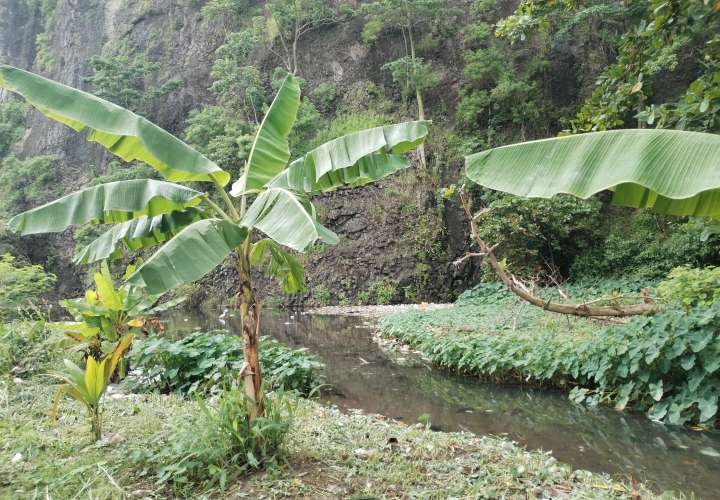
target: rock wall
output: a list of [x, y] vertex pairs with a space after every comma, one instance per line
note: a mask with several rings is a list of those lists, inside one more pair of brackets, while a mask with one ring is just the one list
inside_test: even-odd
[[[189, 111], [212, 101], [210, 72], [216, 49], [223, 43], [226, 31], [233, 28], [227, 20], [209, 21], [199, 13], [203, 2], [174, 0], [58, 0], [53, 16], [48, 20], [22, 0], [0, 0], [0, 61], [36, 71], [71, 86], [87, 88], [83, 78], [90, 74], [89, 59], [96, 54], [111, 54], [121, 43], [162, 66], [157, 80], [175, 78], [184, 82], [181, 89], [166, 96], [156, 108], [143, 113], [175, 134], [183, 130]], [[396, 300], [405, 300], [404, 288], [411, 287], [414, 295], [406, 297], [416, 300], [448, 299], [471, 283], [474, 268], [458, 274], [448, 264], [464, 251], [465, 237], [456, 207], [437, 207], [432, 192], [438, 188], [429, 175], [414, 169], [381, 184], [326, 195], [317, 203], [324, 223], [343, 237], [339, 245], [305, 256], [309, 294], [321, 286], [330, 291], [333, 300], [352, 299], [378, 281], [391, 278], [397, 286]], [[300, 42], [300, 76], [307, 81], [306, 90], [323, 81], [334, 81], [344, 92], [365, 88], [371, 80], [380, 85], [389, 84], [389, 76], [380, 69], [391, 53], [399, 56], [403, 40], [369, 49], [361, 44], [361, 22], [347, 22], [312, 34]], [[61, 154], [62, 191], [69, 192], [88, 183], [97, 172], [104, 172], [113, 157], [68, 128], [52, 122], [32, 111], [28, 119], [29, 130], [21, 145], [21, 155]], [[44, 262], [61, 277], [61, 292], [67, 294], [79, 291], [83, 284], [71, 262], [73, 242], [70, 234], [25, 238], [24, 248], [33, 261]], [[223, 302], [235, 292], [231, 273], [221, 269], [206, 278], [198, 289], [205, 298]], [[456, 98], [455, 77], [449, 76], [448, 84], [429, 99], [429, 107], [448, 108], [445, 102]], [[47, 47], [53, 59], [49, 67], [39, 68], [35, 44], [36, 35], [44, 31], [47, 36]], [[453, 68], [461, 67], [456, 50], [449, 50], [435, 63], [447, 75], [453, 75]], [[275, 284], [260, 279], [260, 293], [280, 296]], [[277, 64], [266, 54], [257, 54], [258, 65], [269, 71]], [[444, 182], [458, 176], [459, 168], [445, 174]], [[284, 300], [304, 302], [308, 295]], [[422, 247], [433, 245], [433, 252]]]

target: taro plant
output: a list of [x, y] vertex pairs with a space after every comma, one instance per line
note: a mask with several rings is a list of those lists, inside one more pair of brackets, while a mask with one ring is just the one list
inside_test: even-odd
[[[529, 198], [550, 198], [564, 192], [584, 199], [604, 190], [612, 190], [614, 205], [650, 209], [659, 213], [682, 216], [720, 217], [720, 135], [676, 130], [646, 129], [629, 129], [574, 135], [528, 142], [490, 149], [466, 157], [466, 175], [472, 181], [485, 187]], [[546, 301], [532, 293], [530, 289], [507, 270], [505, 265], [495, 257], [493, 250], [505, 242], [486, 242], [479, 234], [477, 222], [484, 212], [472, 214], [466, 197], [461, 195], [463, 206], [471, 227], [471, 237], [480, 250], [465, 257], [483, 256], [509, 290], [531, 303], [550, 311], [586, 317], [603, 316], [627, 316], [656, 313], [662, 309], [645, 295], [642, 302], [630, 305], [602, 305], [600, 300], [578, 304]]]
[[[78, 254], [77, 263], [89, 263], [122, 255], [123, 251], [165, 244], [126, 280], [152, 294], [159, 294], [202, 277], [232, 255], [239, 285], [238, 302], [242, 324], [245, 362], [241, 371], [247, 395], [257, 403], [257, 412], [262, 413], [260, 396], [261, 376], [258, 354], [260, 307], [251, 278], [251, 268], [262, 269], [279, 280], [287, 293], [303, 290], [303, 269], [289, 250], [303, 252], [319, 240], [333, 245], [339, 238], [319, 222], [310, 194], [370, 183], [411, 165], [405, 154], [422, 144], [429, 128], [426, 121], [409, 122], [359, 131], [327, 142], [290, 163], [289, 138], [300, 104], [300, 89], [296, 76], [286, 76], [256, 133], [244, 170], [227, 193], [230, 174], [186, 144], [144, 118], [100, 98], [10, 66], [0, 65], [0, 86], [19, 94], [44, 114], [79, 131], [87, 131], [88, 140], [99, 143], [126, 161], [142, 161], [158, 170], [166, 180], [135, 179], [91, 186], [16, 216], [9, 221], [9, 228], [22, 235], [58, 231], [88, 222], [116, 224]], [[206, 183], [215, 188], [212, 194], [177, 183]]]
[[106, 390], [111, 377], [115, 370], [123, 354], [132, 342], [133, 336], [132, 334], [123, 338], [111, 354], [100, 361], [96, 360], [93, 356], [88, 356], [84, 370], [68, 359], [64, 360], [65, 369], [51, 372], [50, 375], [64, 382], [56, 391], [50, 416], [51, 422], [55, 422], [60, 401], [62, 394], [67, 394], [81, 403], [86, 407], [91, 425], [91, 430], [95, 440], [101, 439], [102, 431], [101, 400]]

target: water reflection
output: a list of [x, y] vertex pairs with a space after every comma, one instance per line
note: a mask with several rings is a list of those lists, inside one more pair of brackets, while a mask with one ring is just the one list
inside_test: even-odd
[[[322, 397], [342, 408], [357, 408], [414, 423], [419, 417], [429, 416], [434, 428], [445, 430], [467, 430], [480, 435], [487, 434], [507, 436], [531, 448], [551, 450], [557, 458], [577, 468], [628, 475], [648, 483], [660, 491], [670, 489], [695, 493], [704, 498], [716, 498], [720, 487], [720, 440], [719, 434], [699, 433], [663, 426], [636, 415], [615, 412], [607, 408], [589, 408], [573, 404], [561, 393], [479, 383], [435, 370], [421, 363], [397, 364], [372, 339], [370, 329], [358, 318], [309, 316], [282, 312], [264, 311], [262, 321], [263, 334], [272, 336], [292, 347], [306, 347], [326, 364], [325, 378], [334, 388]], [[200, 328], [219, 328], [218, 314], [208, 315], [182, 312], [169, 318], [171, 332], [185, 332]], [[238, 318], [225, 314], [223, 321], [229, 330], [239, 332]]]

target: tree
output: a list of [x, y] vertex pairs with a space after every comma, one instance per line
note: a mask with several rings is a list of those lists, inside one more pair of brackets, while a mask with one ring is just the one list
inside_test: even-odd
[[[630, 129], [574, 135], [528, 142], [483, 151], [466, 157], [466, 174], [470, 180], [485, 187], [525, 197], [550, 198], [562, 192], [584, 199], [607, 189], [613, 190], [613, 203], [622, 206], [644, 208], [669, 215], [720, 217], [720, 136], [706, 133], [655, 129]], [[661, 309], [647, 298], [641, 304], [602, 306], [595, 304], [562, 304], [546, 301], [536, 296], [498, 261], [492, 251], [501, 243], [489, 244], [478, 235], [477, 221], [481, 214], [472, 214], [467, 198], [463, 195], [462, 203], [471, 227], [471, 237], [481, 250], [462, 259], [477, 256], [485, 258], [507, 287], [525, 300], [551, 311], [582, 316], [624, 316], [653, 313]]]
[[[447, 9], [446, 3], [438, 0], [380, 0], [364, 6], [367, 19], [363, 32], [363, 40], [368, 44], [374, 44], [384, 30], [400, 30], [405, 46], [405, 56], [385, 65], [384, 69], [390, 71], [395, 82], [403, 84], [405, 93], [410, 92], [415, 94], [418, 111], [418, 120], [425, 120], [425, 110], [422, 96], [424, 90], [437, 84], [438, 80], [429, 63], [425, 63], [416, 55], [416, 30], [419, 26], [429, 24], [439, 16], [443, 9]], [[421, 145], [419, 149], [423, 168], [427, 165], [424, 149]]]
[[[427, 134], [427, 122], [417, 121], [364, 130], [330, 141], [288, 164], [290, 156], [288, 140], [300, 103], [299, 81], [292, 74], [286, 77], [259, 127], [243, 173], [227, 193], [230, 174], [186, 144], [144, 118], [98, 97], [10, 66], [0, 65], [0, 86], [23, 96], [29, 103], [48, 116], [79, 131], [88, 130], [88, 139], [101, 144], [126, 161], [141, 160], [159, 171], [166, 181], [140, 178], [91, 186], [11, 218], [9, 228], [21, 235], [62, 231], [71, 226], [91, 222], [115, 225], [79, 253], [78, 263], [91, 263], [114, 257], [123, 252], [165, 243], [126, 280], [132, 285], [143, 287], [150, 294], [164, 293], [182, 284], [199, 279], [234, 253], [239, 284], [238, 302], [242, 323], [245, 363], [239, 375], [248, 396], [256, 402], [253, 412], [262, 413], [260, 368], [258, 362], [260, 308], [251, 279], [251, 268], [261, 268], [279, 280], [288, 294], [303, 290], [303, 268], [287, 249], [302, 252], [318, 240], [333, 245], [339, 237], [319, 223], [310, 194], [369, 183], [410, 166], [410, 160], [404, 155], [423, 142]], [[177, 183], [204, 182], [215, 186], [215, 197]], [[239, 198], [239, 210], [231, 196]]]
[[303, 36], [319, 28], [337, 23], [346, 15], [347, 6], [336, 7], [333, 2], [326, 0], [269, 0], [266, 5], [265, 15], [255, 19], [255, 32], [258, 39], [266, 43], [269, 50], [279, 58], [288, 72], [294, 75], [298, 74], [298, 43]]

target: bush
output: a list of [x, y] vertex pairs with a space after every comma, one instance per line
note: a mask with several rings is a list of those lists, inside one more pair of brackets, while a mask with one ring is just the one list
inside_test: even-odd
[[33, 321], [23, 320], [10, 323], [0, 324], [0, 375], [12, 373], [13, 376], [18, 377], [47, 371], [51, 364], [61, 353], [57, 348], [56, 341], [59, 337], [47, 328], [45, 321], [41, 320]]
[[17, 317], [22, 309], [33, 307], [33, 302], [55, 286], [57, 279], [53, 274], [46, 273], [40, 265], [17, 265], [14, 257], [9, 254], [5, 254], [0, 257], [0, 320]]
[[372, 111], [365, 111], [363, 112], [351, 113], [338, 116], [329, 122], [327, 126], [319, 131], [315, 137], [311, 142], [309, 150], [338, 137], [365, 129], [388, 124], [392, 121], [390, 117], [386, 115]]
[[501, 243], [498, 253], [502, 258], [506, 258], [511, 270], [517, 275], [536, 276], [541, 269], [545, 272], [558, 270], [563, 276], [567, 276], [570, 267], [576, 256], [594, 247], [600, 234], [598, 229], [601, 225], [600, 201], [594, 200], [580, 200], [571, 196], [559, 196], [549, 199], [526, 199], [510, 195], [485, 191], [480, 195], [487, 205], [487, 211], [479, 222], [478, 228], [480, 237], [490, 244]]
[[281, 458], [282, 447], [291, 425], [294, 411], [291, 400], [282, 392], [263, 397], [264, 415], [252, 420], [248, 418], [250, 401], [236, 388], [221, 391], [215, 404], [207, 405], [198, 398], [202, 413], [180, 423], [167, 442], [157, 443], [157, 450], [145, 449], [136, 451], [132, 457], [135, 462], [153, 470], [158, 484], [168, 484], [179, 497], [184, 493], [197, 494], [197, 484], [205, 491], [212, 488], [223, 489], [242, 474], [274, 464]]
[[665, 280], [658, 285], [658, 296], [676, 305], [683, 307], [687, 311], [696, 306], [708, 306], [720, 300], [720, 268], [711, 266], [701, 269], [685, 266], [673, 269]]
[[9, 154], [11, 148], [22, 136], [24, 130], [26, 106], [25, 104], [17, 101], [9, 101], [0, 104], [0, 160]]
[[[132, 355], [132, 365], [142, 373], [131, 373], [128, 383], [134, 390], [169, 392], [178, 392], [184, 394], [213, 392], [234, 381], [243, 362], [243, 350], [242, 339], [220, 330], [208, 332], [196, 332], [180, 340], [170, 340], [157, 336], [148, 338], [134, 345]], [[259, 362], [268, 387], [296, 391], [306, 395], [320, 383], [319, 372], [323, 365], [304, 349], [291, 349], [271, 338], [262, 337]]]
[[370, 296], [374, 297], [375, 303], [381, 305], [385, 305], [390, 304], [398, 293], [398, 283], [395, 279], [385, 278], [382, 280], [371, 284], [368, 289]]
[[317, 102], [317, 106], [321, 112], [326, 113], [332, 110], [332, 106], [337, 96], [337, 88], [335, 84], [327, 82], [321, 83], [314, 89], [313, 94], [316, 98]]
[[332, 299], [330, 290], [325, 286], [321, 284], [316, 287], [313, 294], [315, 299], [322, 305], [329, 305]]

